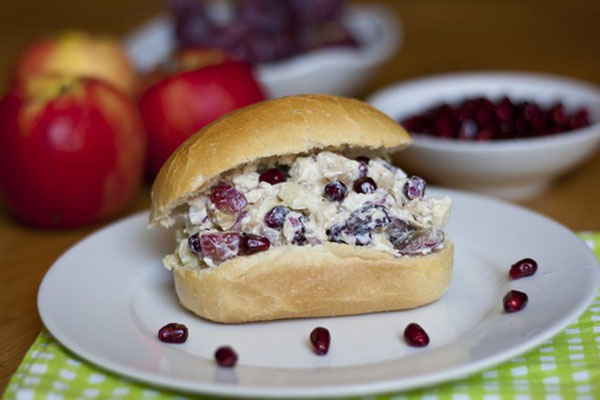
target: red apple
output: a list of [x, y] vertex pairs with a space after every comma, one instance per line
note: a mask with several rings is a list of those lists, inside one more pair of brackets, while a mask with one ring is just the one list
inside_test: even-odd
[[0, 192], [15, 215], [24, 221], [35, 226], [55, 228], [75, 227], [97, 221], [121, 211], [132, 199], [138, 189], [143, 173], [146, 138], [134, 103], [114, 87], [97, 80], [86, 78], [39, 76], [24, 82], [16, 82], [0, 103]]
[[263, 93], [253, 76], [252, 69], [248, 63], [227, 61], [219, 64], [206, 66], [198, 69], [185, 70], [166, 75], [156, 83], [151, 85], [142, 92], [139, 103], [142, 117], [148, 136], [148, 161], [147, 170], [149, 178], [154, 178], [171, 153], [190, 136], [204, 126], [232, 110], [263, 100]]
[[137, 88], [137, 76], [118, 40], [110, 37], [101, 37], [78, 31], [70, 31], [37, 40], [25, 49], [17, 63], [15, 74], [16, 80], [23, 81], [35, 76], [44, 75], [79, 76], [97, 78], [113, 85], [129, 95], [135, 95]]

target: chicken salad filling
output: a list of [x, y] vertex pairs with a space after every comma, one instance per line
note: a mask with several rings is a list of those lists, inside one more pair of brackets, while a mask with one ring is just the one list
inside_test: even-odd
[[186, 265], [196, 268], [214, 267], [231, 258], [258, 253], [273, 247], [286, 245], [317, 246], [327, 242], [356, 246], [366, 246], [398, 256], [424, 255], [442, 249], [444, 245], [444, 227], [447, 222], [451, 205], [450, 198], [435, 199], [425, 196], [426, 182], [418, 176], [408, 176], [401, 170], [381, 158], [360, 157], [353, 159], [338, 153], [323, 151], [312, 155], [282, 158], [268, 165], [253, 163], [224, 174], [219, 181], [206, 191], [189, 201], [189, 208], [184, 216], [185, 225], [178, 233], [179, 244], [175, 254]]

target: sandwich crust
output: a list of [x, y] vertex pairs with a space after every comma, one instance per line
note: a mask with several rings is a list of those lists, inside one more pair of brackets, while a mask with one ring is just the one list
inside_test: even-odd
[[222, 323], [237, 323], [288, 318], [337, 316], [414, 308], [434, 301], [444, 293], [452, 278], [453, 244], [447, 237], [443, 249], [426, 255], [398, 257], [368, 248], [332, 243], [312, 247], [286, 246], [245, 257], [238, 257], [223, 263], [216, 268], [193, 269], [178, 265], [176, 256], [167, 256], [165, 261], [173, 270], [176, 290], [182, 305], [203, 318]]
[[208, 125], [191, 137], [174, 152], [161, 169], [153, 185], [150, 226], [160, 224], [169, 227], [173, 222], [169, 215], [177, 207], [185, 203], [193, 196], [211, 185], [220, 174], [251, 162], [266, 158], [307, 153], [318, 150], [346, 150], [351, 149], [385, 153], [404, 147], [411, 142], [410, 136], [397, 122], [365, 103], [357, 100], [328, 95], [297, 95], [261, 102], [232, 112]]

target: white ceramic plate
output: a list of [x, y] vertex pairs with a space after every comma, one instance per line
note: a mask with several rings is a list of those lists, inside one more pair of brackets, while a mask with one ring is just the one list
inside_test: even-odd
[[[103, 368], [150, 384], [192, 392], [245, 397], [296, 397], [356, 395], [413, 388], [461, 377], [503, 361], [535, 346], [558, 332], [583, 312], [595, 294], [600, 271], [591, 250], [570, 231], [545, 217], [491, 198], [430, 188], [430, 195], [439, 196], [449, 194], [455, 201], [447, 230], [456, 243], [455, 276], [445, 296], [439, 301], [415, 310], [333, 318], [290, 320], [240, 325], [222, 325], [201, 320], [179, 306], [172, 285], [170, 273], [161, 267], [161, 257], [172, 251], [174, 243], [169, 232], [146, 230], [147, 213], [139, 214], [111, 225], [80, 242], [56, 261], [43, 280], [38, 297], [38, 307], [43, 321], [52, 334], [70, 350]], [[183, 323], [189, 327], [189, 341], [180, 345], [162, 343], [155, 337], [159, 328], [170, 321]], [[427, 348], [410, 348], [403, 342], [402, 333], [405, 326], [414, 320], [429, 332], [431, 343]], [[316, 326], [326, 326], [333, 336], [329, 355], [319, 357], [311, 352], [308, 334]], [[515, 281], [507, 279], [508, 266], [524, 256], [538, 260], [539, 270], [535, 276]], [[513, 314], [502, 313], [501, 299], [510, 288], [524, 291], [530, 296], [526, 309]], [[225, 344], [233, 346], [239, 354], [238, 364], [234, 369], [216, 368], [213, 358], [214, 349]]]

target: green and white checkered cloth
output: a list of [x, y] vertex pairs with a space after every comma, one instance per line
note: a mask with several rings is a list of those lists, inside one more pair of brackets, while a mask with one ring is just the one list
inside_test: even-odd
[[[401, 393], [381, 394], [368, 399], [472, 400], [536, 399], [557, 400], [587, 400], [600, 399], [600, 294], [580, 318], [559, 334], [523, 356], [516, 357], [503, 364], [460, 380], [425, 389]], [[4, 400], [27, 400], [92, 399], [151, 399], [164, 400], [207, 398], [206, 396], [190, 396], [149, 387], [100, 370], [69, 353], [44, 329], [26, 355], [22, 363], [12, 378], [4, 394]], [[600, 233], [582, 233], [580, 237], [587, 242], [600, 260]]]

